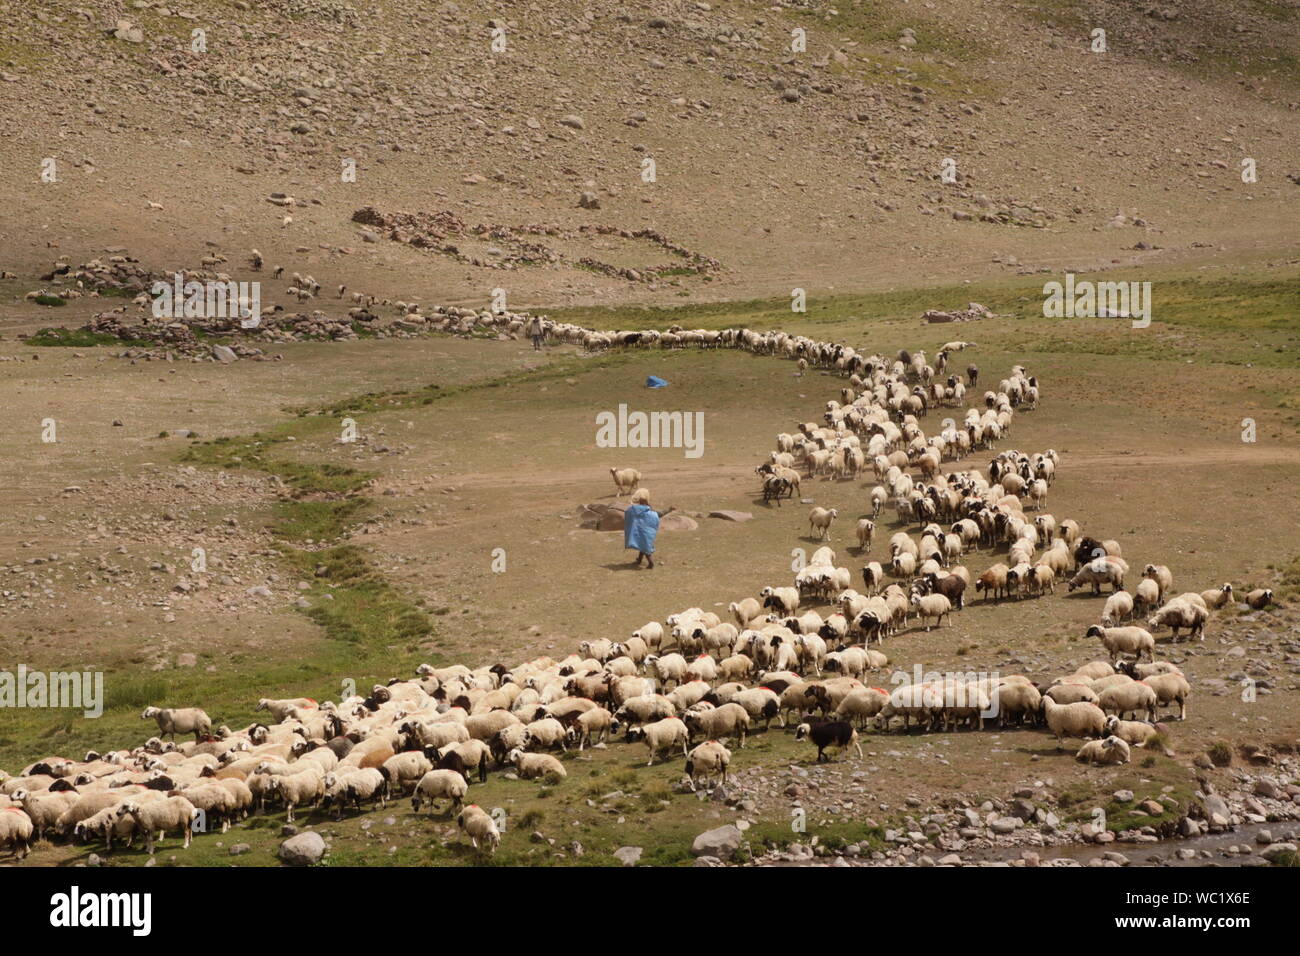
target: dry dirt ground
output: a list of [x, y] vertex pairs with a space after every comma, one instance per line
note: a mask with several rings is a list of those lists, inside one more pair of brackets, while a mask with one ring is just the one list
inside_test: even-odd
[[[225, 253], [235, 269], [255, 247], [273, 264], [391, 298], [482, 304], [494, 287], [506, 287], [514, 306], [727, 299], [903, 286], [919, 271], [934, 281], [962, 281], [1050, 269], [1219, 263], [1295, 245], [1299, 6], [1292, 0], [1196, 0], [1136, 6], [1121, 0], [789, 3], [701, 2], [474, 4], [381, 0], [359, 7], [341, 0], [143, 2], [54, 0], [15, 8], [0, 26], [0, 267], [27, 277], [44, 273], [57, 255], [83, 261], [107, 248], [125, 248], [151, 266], [195, 265], [202, 254]], [[366, 232], [350, 219], [364, 205], [387, 212], [454, 213], [472, 231], [449, 236], [461, 256], [419, 250]], [[582, 257], [640, 269], [665, 263], [663, 251], [646, 241], [576, 234], [581, 225], [654, 231], [722, 264], [710, 277], [671, 273], [641, 282], [601, 275], [579, 264]], [[521, 264], [518, 234], [474, 234], [472, 229], [552, 224], [562, 233], [533, 238], [562, 259]], [[139, 42], [111, 35], [119, 17], [140, 30]], [[791, 52], [792, 30], [806, 30], [807, 52]], [[1242, 182], [1241, 160], [1254, 159], [1258, 181]], [[492, 53], [492, 26], [505, 30], [506, 50]], [[1106, 53], [1091, 52], [1094, 29], [1106, 30]], [[656, 161], [655, 182], [642, 181], [644, 158]], [[192, 31], [203, 30], [207, 52], [192, 51]], [[956, 162], [954, 183], [940, 178], [946, 158]], [[54, 160], [56, 182], [41, 180], [44, 160]], [[355, 160], [357, 177], [343, 182], [343, 162]], [[580, 208], [582, 193], [594, 195], [599, 208]]]
[[[233, 727], [252, 718], [252, 703], [265, 693], [336, 697], [343, 678], [367, 683], [405, 674], [421, 659], [481, 664], [570, 651], [583, 639], [617, 636], [693, 604], [713, 609], [791, 579], [792, 548], [812, 549], [804, 504], [763, 505], [752, 472], [780, 431], [814, 418], [843, 382], [823, 372], [733, 351], [587, 354], [557, 346], [540, 356], [525, 342], [445, 337], [283, 345], [262, 362], [130, 361], [116, 348], [25, 348], [6, 335], [4, 480], [17, 496], [2, 525], [4, 660], [35, 668], [104, 667], [111, 710], [98, 722], [28, 712], [3, 735], [7, 763], [19, 764], [49, 751], [134, 742], [145, 735], [134, 715], [148, 701], [202, 702]], [[955, 336], [979, 343], [963, 356], [994, 381], [1019, 361], [1043, 380], [1042, 407], [1019, 414], [1007, 447], [1059, 450], [1063, 462], [1047, 510], [1122, 543], [1131, 564], [1168, 563], [1180, 588], [1274, 586], [1298, 548], [1295, 331], [1285, 325], [1219, 340], [1223, 329], [1160, 323], [1139, 331], [1110, 320], [1079, 320], [1065, 332], [1030, 308], [978, 323], [934, 328], [905, 317], [875, 319], [870, 297], [787, 324], [881, 349], [936, 347]], [[1296, 698], [1300, 624], [1289, 606], [1271, 613], [1219, 615], [1202, 643], [1160, 646], [1195, 682], [1188, 720], [1169, 731], [1175, 755], [1132, 770], [1085, 770], [1041, 731], [869, 738], [866, 769], [795, 783], [800, 805], [861, 821], [864, 794], [874, 823], [905, 811], [909, 798], [984, 801], [1038, 780], [1057, 793], [1105, 793], [1122, 785], [1162, 787], [1185, 798], [1208, 771], [1194, 765], [1216, 741], [1285, 754], [1300, 730]], [[221, 468], [181, 460], [213, 437], [283, 434], [268, 459], [362, 469], [371, 477], [341, 539], [360, 547], [380, 577], [428, 615], [428, 625], [397, 644], [346, 643], [308, 619], [322, 592], [279, 557], [286, 487], [248, 461]], [[1101, 654], [1082, 634], [1099, 617], [1102, 599], [1059, 591], [1053, 597], [973, 605], [931, 633], [915, 627], [885, 643], [892, 670], [1018, 672], [1047, 680]], [[670, 789], [679, 771], [667, 766], [633, 778], [642, 749], [620, 744], [593, 755], [588, 788], [553, 794], [593, 856], [635, 839], [636, 829], [607, 832], [611, 791], [665, 814], [642, 822], [641, 843], [662, 842], [665, 862], [713, 817]], [[657, 502], [699, 515], [699, 530], [662, 533], [656, 570], [631, 569], [619, 534], [579, 529], [578, 505], [613, 500], [608, 467], [638, 467]], [[597, 448], [596, 414], [625, 402], [633, 409], [703, 411], [705, 455], [689, 460], [680, 449]], [[736, 769], [751, 771], [745, 814], [762, 826], [777, 826], [790, 813], [784, 765], [807, 763], [810, 753], [776, 730], [736, 756]], [[807, 480], [803, 496], [842, 513], [830, 542], [850, 568], [881, 557], [895, 521], [886, 514], [868, 555], [850, 547], [872, 481]], [[356, 411], [360, 441], [340, 443], [341, 412], [315, 414], [343, 396], [414, 390], [434, 382], [449, 393], [435, 401]], [[438, 822], [414, 821], [402, 809], [390, 833], [396, 862], [457, 861]], [[375, 836], [355, 822], [329, 826], [338, 859], [376, 863]], [[499, 782], [478, 799], [498, 799], [520, 817], [543, 813], [530, 784]], [[509, 862], [536, 862], [539, 848], [518, 832]], [[204, 547], [214, 568], [205, 577], [188, 570], [191, 548]], [[752, 511], [754, 520], [736, 524], [703, 516], [718, 508]], [[271, 863], [274, 846], [256, 843], [238, 862]], [[34, 328], [31, 306], [5, 325], [16, 336]], [[190, 862], [222, 862], [229, 836]], [[58, 421], [59, 443], [40, 443], [40, 421]], [[964, 561], [976, 575], [999, 556], [983, 551]], [[1259, 441], [1241, 442], [1241, 419], [1255, 418]], [[85, 858], [55, 847], [32, 862]], [[1261, 688], [1256, 702], [1240, 700], [1245, 677]], [[642, 387], [649, 373], [671, 382], [660, 392]], [[918, 290], [919, 300], [942, 306], [944, 293]], [[506, 572], [492, 573], [494, 549], [504, 549]], [[724, 309], [704, 321], [723, 326], [737, 317]], [[262, 823], [238, 840], [273, 837]], [[305, 550], [340, 543], [297, 539]], [[193, 428], [197, 439], [158, 435]], [[1059, 333], [1077, 345], [1058, 351]], [[604, 324], [634, 325], [633, 314]]]
[[[1131, 564], [1168, 563], [1179, 587], [1278, 585], [1299, 549], [1300, 365], [1297, 1], [1200, 0], [1137, 7], [1122, 0], [790, 3], [472, 4], [376, 0], [361, 20], [345, 0], [193, 0], [186, 4], [51, 1], [0, 16], [0, 426], [0, 667], [105, 669], [109, 709], [98, 722], [42, 712], [0, 714], [0, 765], [9, 771], [47, 753], [138, 742], [145, 703], [203, 703], [235, 727], [264, 693], [337, 697], [344, 678], [364, 687], [432, 660], [478, 663], [567, 650], [692, 605], [714, 608], [790, 578], [791, 549], [808, 548], [805, 504], [762, 505], [752, 472], [780, 432], [816, 417], [840, 380], [742, 353], [535, 354], [524, 342], [445, 337], [275, 344], [262, 361], [129, 360], [119, 347], [43, 348], [24, 339], [46, 325], [78, 326], [127, 300], [83, 296], [53, 309], [24, 300], [33, 290], [70, 291], [47, 270], [121, 252], [164, 274], [221, 254], [232, 277], [264, 281], [264, 303], [344, 315], [335, 285], [395, 300], [486, 306], [491, 290], [597, 328], [773, 326], [886, 352], [969, 338], [986, 383], [1021, 362], [1044, 381], [1043, 407], [1019, 416], [1007, 446], [1063, 455], [1047, 510], [1122, 542]], [[1217, 740], [1283, 755], [1298, 736], [1295, 592], [1277, 612], [1216, 618], [1203, 644], [1161, 647], [1197, 684], [1188, 721], [1170, 730], [1175, 757], [1122, 771], [1081, 769], [1040, 732], [891, 738], [822, 802], [840, 806], [849, 787], [883, 824], [914, 799], [995, 800], [1034, 780], [1092, 795], [1129, 785], [1191, 793], [1200, 774], [1233, 787], [1232, 772], [1193, 765]], [[738, 812], [672, 793], [679, 767], [634, 770], [640, 748], [615, 747], [579, 758], [584, 778], [551, 792], [496, 778], [482, 795], [535, 822], [507, 834], [502, 860], [538, 863], [572, 823], [596, 861], [637, 838], [672, 863], [706, 822]], [[1080, 637], [1102, 601], [1061, 592], [1038, 600], [972, 606], [939, 631], [911, 630], [886, 644], [893, 666], [1059, 675], [1099, 653]], [[755, 520], [663, 534], [655, 571], [630, 569], [618, 535], [579, 529], [578, 506], [610, 500], [609, 466], [640, 468], [660, 507], [752, 510]], [[1156, 283], [1156, 322], [1143, 332], [1106, 320], [1043, 319], [1041, 284], [1068, 269]], [[332, 824], [337, 861], [464, 861], [444, 821], [413, 821], [403, 807], [398, 824]], [[706, 455], [595, 447], [595, 415], [619, 405], [704, 412]], [[810, 759], [804, 746], [773, 732], [739, 755], [756, 826], [785, 825], [787, 767]], [[832, 543], [849, 567], [880, 556], [893, 525], [883, 520], [871, 555], [847, 552], [870, 483], [812, 481], [803, 494], [842, 513]], [[351, 220], [363, 208], [459, 217], [436, 253]], [[294, 465], [322, 480], [322, 464], [364, 471], [356, 486], [300, 498]], [[967, 326], [923, 326], [921, 313], [986, 302], [1000, 317]], [[700, 275], [652, 239], [595, 234], [591, 226], [648, 231], [717, 264]], [[268, 271], [313, 273], [327, 291], [300, 306]], [[234, 862], [273, 862], [273, 817], [240, 832], [253, 849]], [[311, 561], [344, 545], [365, 574], [342, 584]], [[222, 841], [202, 838], [188, 861], [225, 862]], [[85, 849], [42, 847], [33, 864], [84, 859]], [[337, 442], [346, 415], [358, 420], [360, 443]], [[1256, 703], [1239, 700], [1243, 675], [1261, 681]], [[791, 288], [808, 291], [809, 312], [790, 314]], [[789, 51], [794, 27], [807, 29], [807, 53]], [[505, 28], [507, 51], [490, 52], [492, 25]], [[1095, 28], [1107, 30], [1107, 53], [1088, 50]], [[207, 54], [190, 50], [191, 30], [206, 30]], [[602, 274], [603, 265], [639, 270], [640, 280]], [[209, 572], [190, 571], [194, 548], [205, 549]], [[1240, 441], [1245, 417], [1256, 419], [1258, 442]], [[1242, 182], [1241, 160], [1255, 160], [1258, 182]], [[44, 419], [55, 420], [59, 442], [40, 441]], [[650, 373], [670, 380], [663, 392], [641, 388]], [[966, 561], [976, 573], [996, 558], [985, 551]], [[656, 182], [641, 180], [643, 158], [656, 160]], [[942, 182], [943, 159], [956, 160], [957, 181]], [[246, 261], [255, 246], [267, 261], [259, 274]]]

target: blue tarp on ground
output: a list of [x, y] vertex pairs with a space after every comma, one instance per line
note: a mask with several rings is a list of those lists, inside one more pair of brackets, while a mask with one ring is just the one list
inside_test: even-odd
[[635, 504], [626, 508], [624, 515], [625, 549], [634, 549], [647, 554], [654, 553], [654, 543], [660, 523], [659, 516], [655, 510], [644, 504]]
[[658, 388], [665, 387], [668, 383], [661, 378], [652, 375], [647, 378], [646, 383], [646, 387], [653, 388]]

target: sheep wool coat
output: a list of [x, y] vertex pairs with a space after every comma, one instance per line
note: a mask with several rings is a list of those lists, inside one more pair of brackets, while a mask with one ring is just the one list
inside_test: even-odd
[[628, 507], [624, 513], [625, 549], [633, 549], [646, 554], [654, 554], [654, 544], [660, 524], [659, 516], [655, 510], [644, 504], [635, 504]]

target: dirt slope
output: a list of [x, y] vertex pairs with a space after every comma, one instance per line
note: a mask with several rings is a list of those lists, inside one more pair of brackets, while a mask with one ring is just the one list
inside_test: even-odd
[[[0, 24], [0, 268], [35, 278], [59, 255], [78, 261], [119, 246], [159, 270], [179, 267], [217, 250], [237, 274], [254, 246], [273, 264], [382, 295], [477, 303], [499, 286], [518, 304], [752, 296], [805, 288], [812, 294], [895, 283], [918, 272], [941, 281], [1034, 269], [1209, 260], [1295, 251], [1296, 185], [1298, 5], [1288, 2], [1075, 3], [907, 2], [543, 4], [204, 0], [171, 3], [53, 2], [13, 7]], [[368, 204], [386, 212], [453, 213], [465, 226], [445, 238], [456, 256], [366, 235], [351, 214]], [[654, 231], [676, 245], [720, 262], [721, 272], [701, 277], [654, 241], [578, 232], [582, 225]], [[605, 267], [668, 272], [638, 280], [602, 274]], [[1240, 181], [1242, 158], [1256, 160], [1258, 183]], [[793, 29], [806, 29], [807, 52], [790, 52]], [[1106, 29], [1107, 53], [1092, 53], [1090, 33]], [[57, 183], [40, 180], [43, 160], [54, 159]], [[940, 179], [947, 158], [956, 161], [956, 183]], [[656, 182], [643, 182], [643, 159], [654, 159]], [[346, 160], [356, 160], [356, 182], [341, 181]], [[518, 227], [546, 224], [553, 234], [519, 234]], [[493, 26], [504, 31], [505, 50], [493, 53]], [[267, 201], [274, 192], [294, 199], [288, 207]], [[190, 49], [199, 29], [207, 52]]]

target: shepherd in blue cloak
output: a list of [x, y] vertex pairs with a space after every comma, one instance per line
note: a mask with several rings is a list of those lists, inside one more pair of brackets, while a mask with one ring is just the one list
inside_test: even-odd
[[660, 524], [660, 518], [674, 510], [673, 506], [661, 512], [657, 511], [649, 506], [649, 494], [647, 489], [639, 488], [632, 495], [632, 503], [624, 513], [625, 549], [634, 549], [639, 552], [635, 563], [639, 568], [643, 559], [647, 561], [646, 568], [654, 569], [653, 554], [655, 550], [654, 546]]

